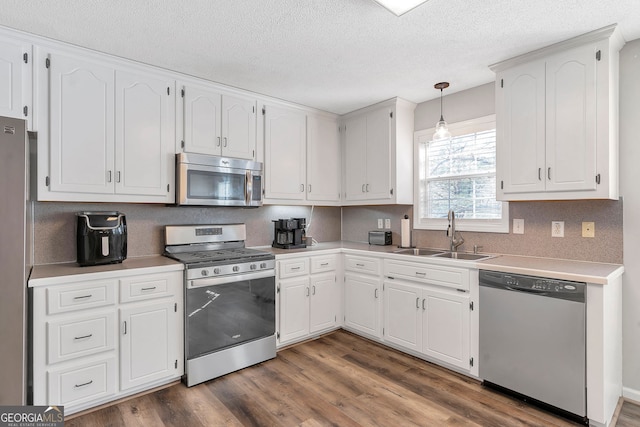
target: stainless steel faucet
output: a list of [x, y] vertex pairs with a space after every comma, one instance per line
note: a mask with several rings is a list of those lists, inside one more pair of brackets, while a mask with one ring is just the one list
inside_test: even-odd
[[456, 252], [458, 247], [464, 243], [464, 239], [460, 233], [456, 231], [455, 226], [455, 214], [453, 210], [449, 210], [448, 214], [448, 218], [449, 224], [447, 231], [447, 236], [450, 237], [450, 248], [451, 252]]

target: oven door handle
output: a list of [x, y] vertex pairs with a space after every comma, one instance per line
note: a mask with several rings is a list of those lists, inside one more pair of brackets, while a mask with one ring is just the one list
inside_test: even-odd
[[205, 278], [200, 278], [187, 281], [187, 286], [189, 289], [233, 283], [243, 281], [262, 278], [275, 277], [275, 271], [271, 269], [258, 272], [254, 272], [217, 277]]

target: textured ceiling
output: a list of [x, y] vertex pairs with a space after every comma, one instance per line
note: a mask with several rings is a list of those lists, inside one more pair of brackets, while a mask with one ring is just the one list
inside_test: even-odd
[[399, 18], [371, 0], [0, 0], [0, 25], [17, 29], [151, 64], [332, 112], [345, 113], [370, 104], [397, 96], [416, 102], [437, 98], [440, 94], [432, 85], [443, 80], [452, 83], [445, 95], [492, 81], [494, 77], [487, 65], [618, 22], [625, 41], [640, 38], [640, 0], [431, 0]]

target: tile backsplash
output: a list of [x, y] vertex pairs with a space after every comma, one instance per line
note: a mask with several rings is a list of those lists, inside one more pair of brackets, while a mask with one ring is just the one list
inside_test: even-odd
[[[76, 225], [75, 211], [117, 210], [126, 214], [128, 230], [128, 257], [134, 257], [161, 254], [164, 246], [163, 230], [166, 224], [208, 224], [241, 222], [247, 225], [247, 246], [270, 246], [273, 238], [273, 220], [281, 218], [304, 217], [311, 221], [308, 233], [320, 242], [342, 240], [367, 242], [368, 231], [377, 229], [377, 218], [390, 218], [394, 246], [400, 242], [400, 219], [406, 214], [413, 218], [412, 205], [332, 207], [316, 207], [312, 210], [307, 206], [265, 206], [255, 209], [179, 207], [145, 204], [104, 204], [36, 202], [34, 211], [35, 223], [35, 264], [44, 264], [76, 261], [75, 229]], [[473, 245], [481, 245], [483, 252], [558, 258], [600, 262], [623, 263], [623, 216], [622, 201], [583, 200], [551, 202], [510, 202], [510, 219], [524, 219], [524, 234], [463, 232], [465, 243], [458, 250], [473, 250]], [[422, 247], [449, 248], [445, 230], [413, 230], [414, 245]], [[564, 238], [551, 237], [551, 221], [565, 221]], [[595, 222], [595, 238], [582, 238], [581, 233], [582, 221]]]
[[[513, 202], [509, 203], [510, 219], [510, 233], [494, 233], [462, 232], [465, 242], [458, 250], [471, 251], [474, 245], [482, 246], [482, 252], [557, 258], [623, 264], [623, 202], [607, 200], [581, 200], [576, 201], [530, 202]], [[413, 217], [412, 205], [386, 206], [344, 207], [342, 211], [342, 240], [367, 242], [367, 231], [377, 229], [377, 218], [391, 218], [391, 228], [394, 246], [400, 243], [400, 220], [405, 214]], [[444, 229], [435, 231], [429, 230], [413, 230], [414, 246], [448, 249], [449, 241]], [[564, 238], [551, 237], [551, 221], [565, 221]], [[582, 237], [582, 221], [595, 223], [595, 238]], [[511, 234], [512, 222], [513, 218], [524, 219], [524, 234]]]

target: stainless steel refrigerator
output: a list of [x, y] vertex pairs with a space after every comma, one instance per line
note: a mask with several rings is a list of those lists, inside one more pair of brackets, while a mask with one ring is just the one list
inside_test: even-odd
[[27, 283], [33, 262], [33, 204], [29, 196], [29, 137], [24, 120], [0, 117], [0, 405], [22, 405], [26, 404], [27, 382], [27, 324], [28, 320], [27, 299]]

